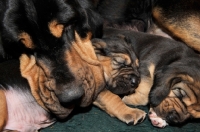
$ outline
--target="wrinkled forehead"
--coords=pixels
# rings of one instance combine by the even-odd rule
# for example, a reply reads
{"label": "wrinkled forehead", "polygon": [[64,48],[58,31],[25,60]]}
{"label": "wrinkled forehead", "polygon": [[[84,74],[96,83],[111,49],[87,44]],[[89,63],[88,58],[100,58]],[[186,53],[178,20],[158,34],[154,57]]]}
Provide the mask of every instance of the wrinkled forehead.
{"label": "wrinkled forehead", "polygon": [[152,107],[153,111],[161,118],[164,120],[168,121],[166,122],[169,123],[174,124],[183,122],[187,119],[188,119],[190,115],[187,110],[187,107],[185,105],[179,98],[175,97],[168,97],[164,99],[158,106],[154,107]]}
{"label": "wrinkled forehead", "polygon": [[121,34],[114,36],[113,36],[106,38],[102,39],[104,40],[106,44],[108,49],[113,53],[118,53],[127,54],[127,56],[129,56],[131,60],[133,60],[137,59],[137,57],[133,49],[124,35],[119,35]]}

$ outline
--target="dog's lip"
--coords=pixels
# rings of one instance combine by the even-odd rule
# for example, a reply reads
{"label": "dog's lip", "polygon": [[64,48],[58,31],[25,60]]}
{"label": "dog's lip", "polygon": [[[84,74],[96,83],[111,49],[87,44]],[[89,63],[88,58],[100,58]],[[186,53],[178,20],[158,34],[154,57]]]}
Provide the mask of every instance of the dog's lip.
{"label": "dog's lip", "polygon": [[74,105],[70,105],[67,107],[63,107],[65,108],[65,112],[64,113],[62,112],[56,116],[60,118],[59,119],[63,120],[61,119],[67,119],[65,118],[69,116],[69,113],[70,115],[73,110],[75,106]]}

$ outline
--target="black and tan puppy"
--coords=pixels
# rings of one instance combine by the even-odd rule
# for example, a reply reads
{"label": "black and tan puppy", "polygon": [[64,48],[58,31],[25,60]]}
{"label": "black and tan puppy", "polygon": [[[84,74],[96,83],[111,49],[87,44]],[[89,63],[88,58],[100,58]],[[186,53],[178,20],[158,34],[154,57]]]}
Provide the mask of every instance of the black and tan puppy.
{"label": "black and tan puppy", "polygon": [[99,94],[97,98],[94,102],[94,106],[95,105],[106,111],[110,116],[115,117],[124,122],[131,125],[134,125],[143,121],[145,117],[145,112],[139,109],[135,108],[131,108],[127,106],[123,103],[121,99],[118,95],[122,95],[121,96],[133,93],[137,87],[140,81],[140,76],[138,71],[138,67],[139,65],[138,60],[134,52],[124,36],[120,34],[112,37],[104,37],[101,39],[93,39],[92,42],[95,52],[97,55],[97,57],[101,64],[103,68],[105,78],[107,86],[107,89],[108,89],[113,92],[112,93],[108,91],[109,90],[104,91]]}
{"label": "black and tan puppy", "polygon": [[[117,6],[121,1],[114,2],[111,0],[108,2],[104,2],[104,0],[100,0],[98,7],[105,7],[99,12],[106,18],[112,17],[111,19],[117,15],[111,15],[112,11],[119,12],[117,16],[122,16],[121,23],[125,23],[125,20],[131,21],[133,19],[131,17],[127,17],[124,12],[129,9],[133,10],[128,12],[129,16],[133,15],[134,16],[137,12],[137,17],[134,19],[138,19],[142,18],[147,21],[151,22],[152,18],[156,25],[163,30],[156,31],[156,34],[166,36],[166,32],[171,38],[182,41],[190,47],[195,50],[199,52],[200,50],[200,37],[199,33],[200,19],[200,2],[197,0],[190,0],[192,1],[184,0],[171,0],[167,1],[159,0],[142,0],[138,2],[133,6],[128,6],[127,1],[123,3],[123,6]],[[158,90],[155,90],[155,95],[151,93],[152,101],[152,106],[156,106],[154,100],[159,102],[167,97],[165,96],[158,91],[165,91],[167,95],[171,89],[173,89],[170,96],[177,97],[185,101],[179,101],[176,99],[168,99],[159,105],[157,102],[158,107],[153,110],[157,113],[152,112],[153,109],[151,109],[150,116],[152,122],[155,126],[162,127],[166,125],[166,122],[162,120],[167,118],[167,122],[172,123],[180,123],[184,121],[190,117],[198,118],[198,74],[199,75],[198,71],[199,65],[198,56],[192,57],[189,56],[185,57],[185,63],[183,56],[182,59],[178,59],[177,53],[173,54],[173,53],[168,57],[164,58],[166,65],[168,62],[168,58],[173,57],[178,60],[175,64],[181,61],[180,65],[176,70],[167,65],[164,67],[167,72],[178,72],[175,74],[169,74],[173,76],[182,76],[174,81],[170,82],[171,86],[165,84],[165,80],[161,86],[170,87],[165,89],[157,89],[159,84],[155,83],[154,86],[150,80],[150,84]],[[125,26],[109,26],[116,28],[127,29],[129,30],[133,28],[123,28],[129,25],[126,24]],[[192,103],[185,98],[186,94],[193,100]],[[163,80],[167,75],[163,76],[154,76],[159,79]],[[180,81],[187,84],[173,85]],[[175,52],[178,46],[171,45]],[[193,92],[187,93],[192,90],[182,90],[183,87],[186,87],[183,89],[192,89]],[[190,60],[194,65],[189,66]],[[157,114],[158,115],[163,118],[157,118]],[[166,44],[160,49],[165,48]],[[142,3],[146,3],[145,7]],[[142,8],[134,8],[138,6]],[[196,92],[197,94],[189,94]],[[178,42],[177,42],[177,44],[183,44]],[[195,68],[189,68],[193,66]],[[160,75],[162,72],[158,72]],[[139,9],[138,11],[134,9]],[[105,20],[110,20],[109,18]],[[136,102],[132,104],[137,104]],[[163,35],[163,31],[165,32]],[[145,26],[149,27],[148,25]],[[163,63],[160,64],[163,65]]]}
{"label": "black and tan puppy", "polygon": [[[200,52],[200,36],[199,32],[200,22],[200,1],[196,0],[186,1],[188,0],[171,0],[167,1],[157,0],[153,8],[152,12],[155,23],[168,34],[175,39],[182,41],[197,52]],[[163,95],[163,93],[160,95],[155,94],[154,98],[152,93],[152,102],[158,100],[158,101],[154,106],[158,105],[158,106],[150,110],[150,116],[152,123],[156,126],[161,127],[165,126],[162,119],[166,120],[170,123],[181,123],[185,121],[189,117],[199,118],[199,104],[198,106],[199,99],[198,95],[199,91],[198,84],[198,77],[199,73],[195,70],[191,70],[185,80],[191,80],[186,83],[180,80],[180,82],[171,88],[166,91],[167,93],[171,90],[169,97],[173,97],[174,98],[168,98],[164,100],[162,98],[166,96],[163,96],[161,99],[156,99]],[[191,63],[195,62],[198,63],[198,60],[190,58]],[[194,65],[189,68],[194,69],[200,65]],[[157,90],[155,88],[155,93],[159,91],[164,89]],[[175,97],[181,98],[181,101],[176,98]]]}
{"label": "black and tan puppy", "polygon": [[[123,97],[122,101],[127,104],[134,105],[146,105],[150,102],[151,108],[149,115],[153,125],[159,127],[163,127],[171,123],[181,123],[185,121],[190,118],[199,118],[199,95],[200,89],[199,85],[200,71],[199,72],[200,62],[199,55],[185,44],[177,41],[162,37],[143,33],[139,32],[120,30],[114,29],[106,29],[105,32],[106,36],[112,40],[106,42],[108,43],[116,41],[111,38],[117,34],[124,35],[127,41],[126,42],[133,47],[132,48],[139,60],[139,71],[141,80],[138,86],[133,94]],[[115,112],[114,110],[109,113]],[[118,113],[119,115],[122,113]]]}

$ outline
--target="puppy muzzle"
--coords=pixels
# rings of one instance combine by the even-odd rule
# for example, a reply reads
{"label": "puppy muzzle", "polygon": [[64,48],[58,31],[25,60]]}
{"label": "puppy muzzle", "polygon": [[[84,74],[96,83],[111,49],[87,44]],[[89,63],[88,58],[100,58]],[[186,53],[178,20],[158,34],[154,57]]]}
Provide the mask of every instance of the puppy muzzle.
{"label": "puppy muzzle", "polygon": [[150,108],[148,115],[150,120],[151,120],[152,125],[156,127],[163,128],[167,126],[169,124],[167,122],[160,117],[159,118],[155,112],[154,112],[152,108]]}

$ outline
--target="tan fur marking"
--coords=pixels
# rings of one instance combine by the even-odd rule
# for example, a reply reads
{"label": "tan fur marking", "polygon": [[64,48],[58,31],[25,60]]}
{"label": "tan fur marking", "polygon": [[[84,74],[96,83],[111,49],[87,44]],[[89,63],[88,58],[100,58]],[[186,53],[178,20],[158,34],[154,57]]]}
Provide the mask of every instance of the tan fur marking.
{"label": "tan fur marking", "polygon": [[135,121],[134,122],[134,126],[141,118],[145,119],[144,118],[146,114],[145,112],[139,109],[133,108],[131,108],[125,105],[122,101],[120,97],[114,94],[107,90],[104,90],[99,94],[97,98],[93,103],[95,105],[107,112],[110,116],[115,117],[116,117],[122,121],[127,123]]}
{"label": "tan fur marking", "polygon": [[194,83],[194,80],[191,76],[187,75],[179,75],[176,77],[181,77],[183,81],[184,80],[187,81],[191,83]]}
{"label": "tan fur marking", "polygon": [[[92,33],[90,32],[88,32],[86,37],[84,38],[82,38],[82,43],[88,43],[86,42],[91,41],[92,35]],[[77,33],[76,31],[76,35],[80,36],[77,34]],[[77,39],[77,36],[76,37]]]}
{"label": "tan fur marking", "polygon": [[[152,81],[154,80],[154,76],[155,66],[154,64],[150,64],[149,69],[148,67],[150,75],[152,79]],[[152,83],[153,83],[154,82],[152,82]]]}
{"label": "tan fur marking", "polygon": [[155,65],[153,64],[151,64],[148,69],[149,69],[149,72],[151,77],[141,76],[141,81],[138,87],[136,88],[135,93],[132,94],[127,96],[124,96],[122,100],[125,103],[131,105],[136,105],[134,106],[141,105],[146,105],[148,102],[148,96],[150,91],[153,84],[154,77]]}
{"label": "tan fur marking", "polygon": [[27,79],[31,88],[32,95],[33,95],[36,100],[43,108],[47,110],[45,106],[44,107],[44,103],[41,101],[41,97],[39,95],[40,90],[39,87],[38,82],[39,74],[38,74],[40,69],[39,68],[36,64],[36,61],[34,56],[31,56],[30,59],[27,55],[23,54],[22,54],[20,58],[20,67],[21,75]]}
{"label": "tan fur marking", "polygon": [[137,58],[135,61],[136,66],[139,67],[139,60]]}
{"label": "tan fur marking", "polygon": [[97,59],[97,57],[95,53],[91,42],[89,38],[91,37],[90,35],[92,34],[90,33],[87,35],[89,36],[84,39],[81,39],[77,32],[75,32],[75,42],[72,42],[72,45],[77,52],[83,60],[92,65],[100,65],[100,63]]}
{"label": "tan fur marking", "polygon": [[198,103],[193,105],[192,105],[188,107],[187,108],[188,112],[195,118],[200,118],[200,104]]}
{"label": "tan fur marking", "polygon": [[3,90],[0,90],[0,117],[1,115],[0,120],[0,131],[3,131],[4,125],[5,127],[8,117],[8,113],[6,99],[5,95]]}
{"label": "tan fur marking", "polygon": [[152,14],[153,12],[153,17],[157,20],[159,20],[161,16],[161,13],[162,9],[157,7],[155,7],[154,9],[153,7]]}
{"label": "tan fur marking", "polygon": [[[34,56],[32,56],[28,57],[27,55],[23,54],[20,58],[20,67],[21,75],[25,78],[26,78],[28,82],[33,96],[40,106],[44,108],[46,111],[50,111],[49,110],[61,118],[66,118],[73,109],[74,107],[73,105],[67,108],[62,106],[56,96],[54,92],[54,90],[58,90],[55,88],[57,88],[54,83],[54,79],[50,78],[48,78],[46,77],[51,75],[45,75],[49,72],[47,69],[44,71],[47,71],[45,74],[43,69],[47,68],[42,64],[43,63],[38,61],[36,65],[36,61]],[[40,63],[40,66],[37,65]]]}
{"label": "tan fur marking", "polygon": [[52,34],[53,35],[58,38],[59,38],[63,35],[62,34],[64,27],[64,25],[60,24],[55,20],[54,20],[50,22],[49,25],[49,29]]}
{"label": "tan fur marking", "polygon": [[186,17],[182,17],[184,18],[183,21],[179,22],[175,22],[169,19],[164,18],[162,15],[162,9],[160,8],[154,8],[153,13],[153,15],[156,20],[161,26],[165,28],[174,36],[178,38],[184,42],[189,46],[194,49],[198,51],[200,51],[200,37],[198,28],[199,30],[200,28],[200,18],[196,16],[192,15]]}
{"label": "tan fur marking", "polygon": [[34,44],[32,40],[30,35],[28,33],[24,32],[22,33],[18,36],[20,41],[28,48],[33,49],[34,48]]}
{"label": "tan fur marking", "polygon": [[[81,83],[85,91],[85,95],[82,100],[81,105],[81,106],[85,106],[92,102],[90,101],[93,101],[93,97],[103,89],[105,85],[104,75],[103,73],[103,69],[99,61],[98,60],[91,42],[89,38],[91,37],[84,38],[86,39],[81,39],[79,35],[76,32],[75,34],[75,40],[72,44],[71,48],[66,53],[66,59],[70,68],[71,73],[75,75],[74,76],[78,82],[79,83]],[[81,82],[82,80],[82,84]]]}

